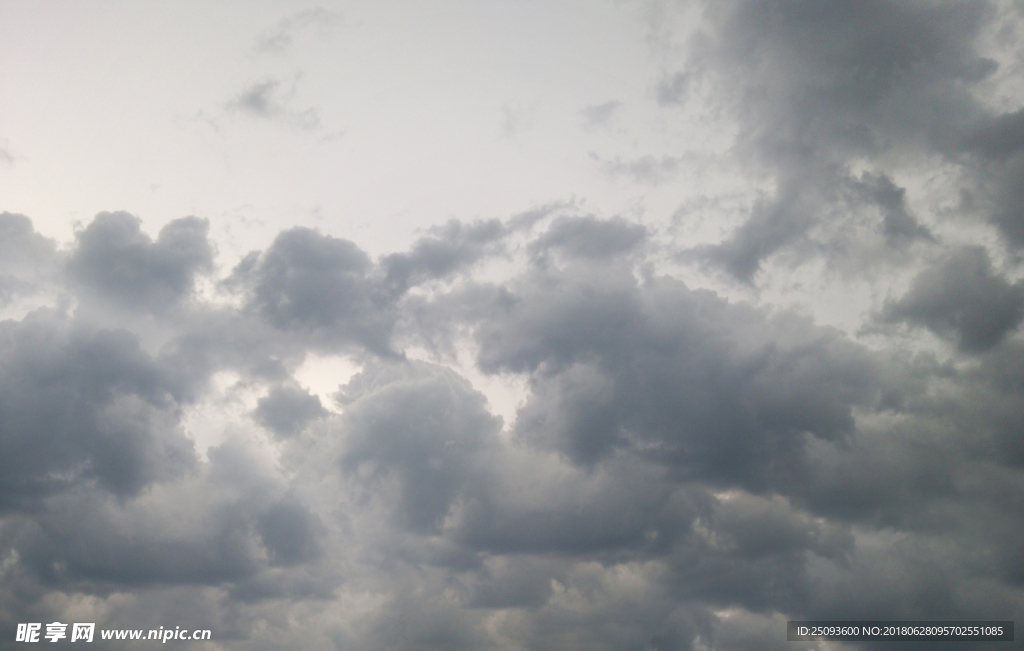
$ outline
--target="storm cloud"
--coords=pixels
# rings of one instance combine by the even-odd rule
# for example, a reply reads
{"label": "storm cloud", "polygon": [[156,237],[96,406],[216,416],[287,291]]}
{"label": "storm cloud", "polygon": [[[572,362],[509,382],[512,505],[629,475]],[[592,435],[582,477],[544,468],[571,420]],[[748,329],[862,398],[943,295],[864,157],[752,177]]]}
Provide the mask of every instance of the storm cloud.
{"label": "storm cloud", "polygon": [[989,349],[996,345],[1024,319],[1024,281],[1010,282],[993,272],[991,263],[985,249],[972,247],[952,253],[948,259],[932,268],[925,269],[914,281],[906,295],[887,304],[882,318],[892,321],[905,321],[912,324],[926,327],[939,335],[952,337],[962,350],[974,352]]}
{"label": "storm cloud", "polygon": [[[674,2],[645,5],[644,95],[576,97],[561,113],[529,98],[493,99],[493,108],[529,105],[530,128],[494,141],[509,156],[524,156],[551,124],[569,125],[589,139],[553,183],[566,191],[501,213],[436,214],[393,240],[357,237],[372,217],[313,212],[245,231],[243,218],[198,212],[160,219],[111,206],[61,235],[45,217],[0,212],[0,645],[10,649],[19,622],[96,622],[99,628],[209,627],[213,641],[179,648],[656,650],[731,651],[784,648],[787,619],[1021,620],[1024,615],[1024,220],[1024,117],[1016,57],[1024,18],[1012,3],[729,1],[678,7]],[[337,13],[319,7],[263,25],[258,60],[289,61],[312,28],[342,29]],[[258,118],[300,120],[285,82],[257,76],[229,103],[232,110]],[[629,190],[614,210],[574,194],[572,175],[588,173]],[[805,644],[810,649],[910,648],[911,643]],[[316,172],[347,182],[341,163]],[[721,126],[709,146],[693,133]],[[419,78],[394,72],[396,86]],[[982,648],[958,641],[934,648]]]}

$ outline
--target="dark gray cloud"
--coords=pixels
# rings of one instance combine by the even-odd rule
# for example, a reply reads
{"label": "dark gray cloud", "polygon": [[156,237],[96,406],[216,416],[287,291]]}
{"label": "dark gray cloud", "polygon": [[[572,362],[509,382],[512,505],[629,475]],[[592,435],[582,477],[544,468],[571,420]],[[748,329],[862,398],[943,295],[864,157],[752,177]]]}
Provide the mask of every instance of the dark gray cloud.
{"label": "dark gray cloud", "polygon": [[0,321],[0,344],[2,397],[0,401],[0,444],[3,448],[2,504],[7,508],[29,508],[31,500],[93,480],[116,494],[132,495],[155,480],[186,471],[195,461],[191,443],[178,428],[174,397],[178,389],[167,373],[140,349],[137,337],[125,331],[95,331],[77,325],[57,313],[44,310],[33,313],[20,322]]}
{"label": "dark gray cloud", "polygon": [[400,294],[412,286],[428,280],[445,278],[471,265],[489,252],[494,252],[499,245],[501,239],[510,230],[498,220],[481,221],[465,224],[457,220],[450,220],[446,225],[432,229],[428,235],[416,241],[410,252],[390,254],[382,259],[381,264],[386,274],[386,278],[393,291]]}
{"label": "dark gray cloud", "polygon": [[488,413],[483,396],[473,390],[466,381],[445,368],[418,364],[403,364],[398,366],[373,366],[358,375],[344,387],[337,400],[345,405],[343,423],[348,432],[346,448],[340,460],[343,468],[350,472],[362,470],[377,481],[395,481],[400,495],[394,516],[414,531],[439,531],[451,504],[462,489],[475,457],[483,452],[501,423]]}
{"label": "dark gray cloud", "polygon": [[198,472],[160,486],[132,501],[118,501],[95,491],[81,490],[48,500],[42,512],[32,519],[19,517],[5,523],[24,566],[41,583],[58,588],[103,594],[123,587],[192,586],[228,586],[239,600],[250,602],[276,597],[325,595],[336,578],[323,571],[319,580],[311,580],[303,574],[322,557],[322,546],[326,531],[318,516],[282,490],[251,447],[236,439],[210,450],[209,463]]}
{"label": "dark gray cloud", "polygon": [[[831,191],[836,187],[864,184],[848,173],[850,161],[897,156],[922,151],[955,159],[978,120],[987,113],[969,92],[996,70],[996,63],[977,54],[974,40],[993,10],[987,3],[896,3],[880,0],[861,3],[809,3],[745,2],[719,3],[710,14],[712,26],[697,44],[689,71],[672,78],[687,79],[686,74],[711,76],[721,85],[723,101],[741,120],[736,150],[778,175],[776,192],[755,204],[749,218],[719,245],[702,250],[706,258],[747,283],[764,260],[791,244],[801,244],[814,228],[846,216],[852,196]],[[884,233],[892,244],[928,237],[928,232],[900,206],[902,189],[889,179],[859,199],[885,210]],[[969,141],[982,148],[993,138],[978,131]],[[834,246],[819,249],[827,255],[839,250]],[[1012,217],[993,217],[998,222],[1014,221]],[[1010,184],[1001,184],[1004,193],[1012,193]],[[837,200],[848,209],[833,210]],[[1013,204],[1008,196],[999,205]]]}
{"label": "dark gray cloud", "polygon": [[[638,561],[661,556],[689,528],[702,505],[711,502],[703,490],[674,490],[663,470],[623,457],[609,460],[600,465],[568,471],[549,454],[505,454],[499,457],[492,473],[474,484],[454,506],[450,515],[450,535],[460,544],[489,556],[552,555],[614,563],[616,558],[630,558]],[[524,479],[531,488],[527,497],[521,493]],[[555,477],[548,476],[544,469],[559,471]]]}
{"label": "dark gray cloud", "polygon": [[[975,539],[966,512],[945,512],[938,503],[972,499],[950,477],[966,458],[1007,467],[1007,425],[1016,409],[1003,402],[998,414],[967,395],[959,408],[929,396],[922,378],[954,382],[965,389],[973,382],[927,360],[883,360],[833,331],[792,315],[774,316],[666,281],[638,285],[627,271],[582,267],[523,278],[507,300],[496,301],[479,328],[481,364],[485,370],[530,372],[532,395],[519,412],[515,431],[526,449],[555,451],[580,467],[581,476],[548,485],[509,455],[498,465],[516,480],[490,479],[453,504],[449,517],[461,543],[493,553],[559,553],[611,559],[629,549],[629,558],[665,558],[672,569],[664,583],[681,603],[743,608],[749,614],[777,608],[826,618],[851,609],[868,618],[890,609],[909,618],[950,608],[967,570],[926,540],[931,535],[947,540]],[[940,531],[905,544],[898,557],[918,556],[925,569],[906,568],[899,588],[879,572],[857,575],[848,564],[877,562],[852,532],[851,522],[885,537],[885,529]],[[589,628],[608,618],[624,626],[639,626],[661,640],[686,639],[715,630],[744,649],[751,631],[691,610],[688,616],[704,623],[675,629],[666,611],[642,624],[639,613],[611,615],[595,606]],[[861,601],[822,600],[826,586],[815,567],[838,573]],[[507,584],[508,598],[556,601],[558,592],[529,581]],[[1014,549],[1000,527],[986,524],[993,558],[1009,559]],[[904,427],[877,431],[854,416],[895,413],[907,420]],[[556,618],[553,630],[572,635],[575,645],[591,639],[573,623]],[[988,570],[999,581],[1013,581],[1015,566],[1004,559]],[[992,431],[992,449],[969,450],[979,428]],[[530,485],[536,500],[511,499],[516,483]],[[964,409],[952,433],[935,418]],[[770,625],[740,611],[746,625],[764,631]],[[547,608],[536,605],[538,625],[550,616]],[[703,486],[727,492],[716,498]],[[537,638],[540,648],[561,648]],[[551,570],[556,581],[568,578]]]}
{"label": "dark gray cloud", "polygon": [[[983,42],[1010,52],[1009,14],[988,3],[735,2],[708,4],[685,64],[660,51],[651,108],[668,124],[699,97],[736,127],[729,155],[764,193],[740,198],[744,220],[722,239],[677,255],[656,227],[581,212],[585,201],[548,205],[502,220],[450,221],[425,232],[410,248],[373,259],[355,243],[307,228],[287,229],[198,296],[196,282],[217,269],[204,220],[172,220],[153,240],[127,213],[101,213],[62,251],[21,215],[0,214],[0,285],[9,319],[0,322],[0,629],[11,632],[18,622],[95,621],[102,626],[208,626],[224,648],[782,650],[786,619],[1021,619],[1024,590],[1024,436],[1024,289],[1018,254],[1023,121],[1000,83],[1014,76],[977,53]],[[258,117],[290,121],[293,87],[272,80],[245,88],[232,107]],[[607,171],[652,184],[682,171],[684,158],[640,153],[632,160],[613,158]],[[326,404],[297,380],[317,373],[318,388],[334,379],[314,362],[333,355],[359,366]],[[264,51],[281,51],[325,16],[315,10],[285,20],[261,41]],[[830,307],[847,293],[863,313],[863,341]],[[733,299],[701,287],[722,287],[699,265],[674,273],[695,259],[749,285],[725,284]],[[583,113],[594,125],[615,123],[619,104],[607,101]],[[906,291],[883,302],[893,267],[912,279]],[[817,283],[828,288],[828,304],[790,300]],[[690,199],[713,219],[732,198]],[[522,127],[521,111],[507,108],[510,135]],[[52,305],[24,314],[29,294]],[[931,333],[953,344],[935,348]]]}
{"label": "dark gray cloud", "polygon": [[23,215],[4,212],[0,214],[0,246],[2,246],[0,260],[5,273],[14,273],[26,267],[30,268],[35,265],[44,265],[51,261],[56,252],[56,243],[52,240],[46,238],[35,232],[31,220]]}
{"label": "dark gray cloud", "polygon": [[552,578],[564,575],[559,563],[535,556],[524,556],[509,555],[491,558],[473,578],[467,603],[472,607],[482,608],[535,607],[543,605],[550,597],[552,590]]}
{"label": "dark gray cloud", "polygon": [[[163,523],[147,522],[154,530],[146,531],[137,525],[145,519],[138,513],[117,513],[116,509],[81,501],[75,503],[52,506],[49,513],[22,528],[16,548],[28,567],[44,583],[56,586],[77,584],[88,589],[108,585],[135,586],[160,583],[215,584],[239,579],[255,571],[255,550],[236,516],[225,510],[202,524],[210,527],[209,538],[196,540],[189,535],[173,535]],[[136,523],[122,522],[125,517],[135,517]]]}
{"label": "dark gray cloud", "polygon": [[294,228],[280,234],[265,252],[249,254],[234,270],[231,282],[246,293],[247,307],[277,329],[307,334],[323,346],[342,346],[361,345],[377,352],[388,352],[389,338],[395,317],[390,297],[379,278],[374,277],[375,268],[367,254],[350,241],[334,238],[306,228]]}
{"label": "dark gray cloud", "polygon": [[280,501],[273,505],[259,516],[257,530],[269,554],[271,564],[288,566],[311,561],[321,554],[320,540],[323,535],[323,526],[318,517],[296,499]]}
{"label": "dark gray cloud", "polygon": [[1024,194],[1020,189],[1024,173],[1024,112],[1017,111],[981,119],[965,137],[962,145],[964,150],[973,156],[976,166],[976,185],[970,190],[978,197],[970,202],[977,203],[999,229],[1010,245],[1017,248],[1024,246]]}
{"label": "dark gray cloud", "polygon": [[963,351],[979,352],[992,348],[1018,327],[1024,318],[1024,281],[1011,282],[994,272],[987,251],[981,247],[967,247],[952,254],[936,265],[921,272],[903,297],[887,303],[880,318],[889,322],[902,321],[913,325],[926,327],[940,336],[952,338]]}
{"label": "dark gray cloud", "polygon": [[127,308],[157,311],[174,308],[192,295],[197,275],[212,270],[213,248],[207,237],[209,226],[208,221],[193,217],[176,219],[162,228],[155,242],[141,230],[141,219],[124,212],[97,214],[91,223],[77,234],[77,245],[67,261],[67,271],[75,284],[92,293]]}
{"label": "dark gray cloud", "polygon": [[588,267],[525,285],[521,296],[479,328],[483,369],[536,372],[533,396],[521,410],[516,429],[536,445],[553,447],[579,463],[592,463],[620,449],[643,450],[646,457],[670,464],[682,476],[741,483],[747,489],[760,490],[784,477],[799,457],[806,433],[827,440],[841,438],[853,430],[852,407],[876,405],[884,388],[874,362],[856,346],[825,330],[818,331],[794,316],[771,321],[744,306],[732,306],[707,293],[692,292],[680,284],[659,280],[640,290],[627,269],[597,271]]}
{"label": "dark gray cloud", "polygon": [[157,356],[163,368],[174,378],[184,400],[188,402],[200,399],[209,388],[208,380],[219,371],[239,372],[244,377],[276,384],[289,382],[291,373],[302,361],[308,352],[309,336],[304,330],[296,333],[280,330],[254,310],[242,310],[205,306],[180,321],[172,333],[160,346]]}
{"label": "dark gray cloud", "polygon": [[0,214],[0,306],[8,303],[18,296],[33,294],[55,280],[56,268],[59,259],[55,242],[36,233],[29,218],[23,215],[4,212]]}
{"label": "dark gray cloud", "polygon": [[993,203],[991,209],[991,219],[998,227],[1008,242],[1014,247],[1018,249],[1024,246],[1024,194],[1021,190],[1021,182],[1024,178],[1024,157],[1014,157],[999,169],[993,170],[991,176],[995,180],[994,187],[991,191],[991,199]]}
{"label": "dark gray cloud", "polygon": [[529,246],[534,256],[540,256],[552,251],[562,252],[567,256],[588,259],[604,259],[631,250],[644,240],[647,234],[646,228],[638,224],[631,224],[620,218],[601,220],[591,216],[578,217],[560,216],[553,220],[547,231]]}
{"label": "dark gray cloud", "polygon": [[[706,64],[730,66],[743,94],[761,88],[772,92],[742,97],[741,113],[745,123],[743,140],[763,155],[774,157],[841,155],[848,152],[876,152],[895,145],[891,139],[925,138],[933,146],[946,146],[979,114],[964,92],[965,86],[980,81],[996,70],[995,62],[977,55],[972,41],[992,9],[985,3],[900,3],[878,0],[851,5],[841,2],[826,3],[736,2],[715,7],[715,36],[701,53]],[[934,102],[926,116],[916,109],[925,99]]]}
{"label": "dark gray cloud", "polygon": [[253,415],[260,424],[281,436],[293,435],[305,427],[310,421],[321,418],[327,414],[318,397],[298,387],[290,386],[275,387],[264,397],[260,399]]}
{"label": "dark gray cloud", "polygon": [[777,194],[770,198],[761,198],[756,201],[748,219],[731,233],[728,239],[720,244],[702,247],[698,250],[708,261],[720,266],[742,282],[751,283],[765,259],[806,232],[812,223],[814,215],[820,204],[813,195],[796,183],[788,183],[778,189]]}
{"label": "dark gray cloud", "polygon": [[[365,649],[400,645],[499,648],[508,640],[530,648],[755,648],[757,635],[772,635],[780,617],[1016,617],[1021,577],[1018,481],[1024,458],[1018,424],[1024,412],[1024,357],[1009,334],[1020,315],[978,329],[961,316],[1010,309],[1023,290],[996,271],[982,248],[957,250],[923,273],[885,314],[956,339],[968,353],[1000,343],[1001,355],[972,356],[973,367],[874,350],[794,312],[735,302],[650,272],[638,279],[631,266],[652,234],[640,224],[550,212],[507,222],[450,223],[376,263],[353,243],[299,227],[281,233],[267,249],[247,256],[220,287],[235,292],[238,304],[197,305],[184,316],[150,312],[169,333],[150,354],[130,332],[89,326],[95,312],[43,310],[1,325],[0,445],[4,446],[0,538],[7,560],[0,603],[5,623],[66,616],[47,596],[59,591],[101,600],[110,610],[96,620],[121,622],[133,612],[107,595],[132,594],[132,603],[219,626],[227,645],[340,642]],[[443,364],[402,360],[402,347],[433,338],[442,352],[473,343],[479,373],[522,377],[528,392],[508,430],[469,381]],[[227,372],[258,395],[248,413],[268,431],[238,422],[203,455],[193,450],[183,413],[207,405],[215,374]],[[335,414],[290,377],[310,351],[352,354],[364,365],[335,395]],[[103,243],[130,241],[110,250],[135,264],[144,285],[164,287],[153,272],[172,236],[148,242],[123,215]],[[881,239],[887,215],[912,218],[901,190],[885,175],[863,175],[841,190],[868,200]],[[286,618],[337,601],[367,604],[358,619],[294,629]],[[76,281],[129,310],[152,310],[132,289],[87,277]],[[525,263],[504,282],[478,283],[476,264],[509,255]],[[96,243],[83,233],[68,258],[81,261]],[[16,218],[13,237],[48,245]],[[912,241],[938,242],[919,231],[898,246],[912,253]],[[207,604],[201,613],[173,604]],[[431,293],[406,291],[430,281]]]}
{"label": "dark gray cloud", "polygon": [[[915,244],[937,242],[930,229],[912,215],[906,201],[906,191],[884,173],[864,173],[855,178],[836,166],[808,169],[796,166],[780,177],[774,195],[758,197],[747,219],[734,229],[721,244],[697,247],[695,251],[701,259],[723,268],[743,283],[754,284],[765,261],[786,249],[800,261],[819,254],[839,264],[855,255],[857,239],[865,242],[878,241],[888,250],[905,260],[907,248]],[[692,257],[688,252],[679,257],[684,260]],[[866,263],[857,259],[854,264],[859,267]]]}
{"label": "dark gray cloud", "polygon": [[854,184],[855,188],[863,191],[866,201],[879,207],[882,214],[882,232],[888,244],[901,247],[915,240],[935,241],[934,237],[928,228],[920,224],[910,212],[907,203],[905,189],[898,186],[885,174],[871,175],[866,173]]}
{"label": "dark gray cloud", "polygon": [[[791,254],[790,259],[802,261],[820,254],[836,267],[851,263],[858,270],[881,259],[906,263],[912,259],[905,256],[908,248],[916,244],[934,244],[937,240],[929,228],[920,223],[908,206],[905,189],[899,186],[885,173],[864,173],[855,178],[836,166],[808,168],[797,165],[780,175],[775,194],[757,197],[746,221],[733,230],[725,240],[717,244],[700,246],[679,256],[681,260],[692,259],[694,251],[698,258],[722,268],[743,283],[754,284],[766,261],[785,250]],[[866,256],[859,248],[871,251]]]}
{"label": "dark gray cloud", "polygon": [[968,133],[965,139],[964,148],[987,159],[1000,160],[1006,160],[1024,149],[1024,109],[1016,112],[1001,114],[983,122]]}
{"label": "dark gray cloud", "polygon": [[368,636],[370,641],[368,648],[378,650],[399,648],[448,649],[455,651],[469,651],[475,649],[493,649],[498,648],[486,633],[484,626],[470,613],[457,607],[432,590],[422,593],[416,592],[398,595],[388,603],[373,623]]}

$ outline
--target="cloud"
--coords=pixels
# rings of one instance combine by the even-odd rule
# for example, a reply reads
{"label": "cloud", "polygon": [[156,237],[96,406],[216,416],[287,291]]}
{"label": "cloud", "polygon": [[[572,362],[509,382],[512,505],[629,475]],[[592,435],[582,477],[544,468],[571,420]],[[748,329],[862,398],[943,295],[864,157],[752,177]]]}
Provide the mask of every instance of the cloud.
{"label": "cloud", "polygon": [[192,217],[176,219],[162,228],[155,242],[140,229],[141,220],[126,212],[99,213],[88,226],[77,234],[77,247],[67,261],[67,272],[83,290],[93,292],[127,308],[155,310],[171,309],[192,294],[197,275],[211,270],[214,249],[207,238],[209,226],[207,221]]}
{"label": "cloud", "polygon": [[[117,501],[97,491],[81,490],[48,501],[45,510],[31,521],[23,517],[6,522],[14,534],[14,547],[26,570],[45,586],[103,595],[113,587],[136,588],[230,586],[239,603],[256,602],[277,596],[324,595],[336,579],[328,570],[312,581],[305,571],[321,560],[325,530],[318,517],[282,490],[278,481],[245,443],[234,439],[212,450],[209,464],[196,473],[164,483],[130,501]],[[189,616],[201,621],[211,616],[191,612]]]}
{"label": "cloud", "polygon": [[534,112],[533,108],[520,106],[511,104],[506,104],[501,107],[501,120],[500,131],[503,137],[508,138],[514,138],[531,129],[534,122]]}
{"label": "cloud", "polygon": [[257,530],[264,545],[267,549],[271,565],[280,565],[289,566],[311,561],[318,557],[322,551],[318,540],[323,534],[323,526],[317,516],[311,513],[307,507],[293,499],[279,502],[273,505],[259,516]]}
{"label": "cloud", "polygon": [[[815,230],[845,215],[834,206],[851,200],[833,188],[860,183],[849,171],[851,163],[917,149],[956,161],[965,141],[978,148],[992,139],[975,126],[986,112],[969,91],[992,75],[998,64],[976,53],[973,43],[990,13],[986,2],[969,5],[892,3],[881,0],[851,6],[839,3],[811,6],[781,3],[734,2],[716,7],[704,37],[696,43],[689,69],[671,78],[683,85],[689,74],[716,80],[720,99],[738,118],[737,153],[776,172],[776,192],[755,203],[747,221],[718,245],[704,249],[705,259],[725,269],[741,281],[750,282],[764,260],[790,246],[802,246]],[[861,198],[886,208],[885,232],[891,243],[927,237],[928,232],[903,210],[890,207],[902,189],[893,183],[883,198],[879,188]],[[818,248],[827,257],[843,249],[835,246]],[[998,222],[1013,222],[1006,215],[992,217]],[[1004,182],[1002,192],[1012,194],[1011,186]],[[1008,194],[1000,203],[1013,204]]]}
{"label": "cloud", "polygon": [[796,183],[785,183],[772,198],[761,197],[756,201],[748,219],[734,230],[726,240],[719,244],[705,246],[697,250],[709,261],[722,267],[736,278],[750,284],[764,260],[808,230],[818,206],[814,196],[808,196],[807,191]]}
{"label": "cloud", "polygon": [[316,7],[311,9],[299,12],[281,20],[275,28],[264,33],[257,41],[256,50],[263,53],[281,54],[290,48],[299,34],[314,29],[324,33],[328,32],[342,21],[342,16],[321,7]]}
{"label": "cloud", "polygon": [[[691,104],[733,129],[717,161],[730,178],[699,180],[703,223],[660,228],[664,194],[686,193],[686,183],[643,189],[682,176],[698,154],[635,153],[589,159],[637,183],[635,218],[601,212],[585,196],[501,218],[452,219],[377,257],[327,230],[291,226],[223,271],[205,219],[175,218],[151,237],[128,212],[102,212],[63,243],[43,237],[25,215],[0,213],[0,469],[0,629],[11,632],[19,622],[94,621],[101,627],[207,626],[224,649],[781,649],[787,619],[1021,619],[1024,590],[1024,436],[1024,291],[1017,233],[1022,120],[1011,93],[1016,72],[994,68],[981,46],[1008,57],[1014,16],[986,3],[787,3],[734,1],[708,4],[686,46],[659,50],[647,74],[660,145],[670,144]],[[292,120],[294,87],[269,79],[242,89],[232,109],[261,119]],[[266,51],[283,51],[322,15],[315,11],[286,19],[262,41]],[[613,100],[584,110],[594,126],[626,119]]]}
{"label": "cloud", "polygon": [[665,77],[658,83],[656,95],[658,103],[662,105],[678,105],[684,103],[688,93],[691,81],[690,75],[684,72],[678,72],[670,76]]}
{"label": "cloud", "polygon": [[964,145],[966,149],[988,159],[1005,160],[1024,149],[1024,110],[1002,114],[982,122],[967,134]]}
{"label": "cloud", "polygon": [[585,120],[584,125],[587,128],[595,128],[607,126],[614,116],[622,107],[622,103],[616,100],[610,100],[603,103],[586,107],[582,112]]}
{"label": "cloud", "polygon": [[60,260],[55,242],[36,233],[29,218],[23,215],[4,212],[0,214],[0,306],[11,303],[16,297],[35,294],[55,280]]}
{"label": "cloud", "polygon": [[234,101],[233,106],[259,116],[268,117],[278,114],[282,109],[281,105],[272,100],[271,95],[279,85],[279,81],[269,80],[254,84],[244,89]]}
{"label": "cloud", "polygon": [[311,421],[325,416],[327,412],[322,406],[319,398],[300,388],[289,386],[274,387],[268,395],[260,399],[253,414],[258,423],[281,436],[293,435],[299,432]]}
{"label": "cloud", "polygon": [[[251,253],[215,287],[219,300],[170,313],[141,298],[144,288],[181,302],[195,272],[210,265],[203,223],[172,221],[154,242],[125,214],[103,214],[75,237],[64,282],[83,289],[74,313],[51,307],[0,324],[1,539],[5,559],[0,604],[5,622],[67,619],[80,600],[105,627],[130,620],[138,608],[210,623],[228,644],[343,643],[363,648],[412,644],[498,649],[513,643],[540,649],[725,645],[742,650],[786,617],[1014,617],[1022,571],[1017,542],[1024,527],[1013,498],[1024,459],[1018,424],[1024,411],[1023,356],[1011,331],[1020,318],[966,320],[1011,309],[1020,285],[996,272],[983,248],[956,249],[921,274],[884,314],[958,341],[971,365],[870,347],[791,310],[734,301],[634,265],[656,233],[625,220],[549,210],[504,221],[451,222],[427,232],[408,249],[373,260],[352,242],[300,227],[284,231],[264,250]],[[331,411],[292,377],[310,352],[349,355],[362,369],[340,383]],[[493,414],[487,397],[447,362],[459,347],[474,356],[477,378],[518,377],[527,389],[512,424]],[[199,454],[191,431],[226,376],[236,395],[252,395],[216,442]],[[875,225],[884,240],[884,215],[908,211],[903,195],[884,176],[866,175],[847,188],[876,206]],[[7,218],[11,239],[54,250],[23,218]],[[504,278],[478,277],[483,262],[516,259]],[[442,344],[428,361],[409,358],[428,337]]]}
{"label": "cloud", "polygon": [[318,112],[314,107],[299,111],[290,109],[289,105],[296,93],[295,87],[285,88],[280,80],[268,79],[263,81],[253,83],[243,88],[236,97],[227,104],[228,110],[239,111],[257,118],[277,120],[291,127],[305,131],[315,131],[321,129],[322,125]]}
{"label": "cloud", "polygon": [[928,328],[940,336],[952,338],[963,351],[978,352],[987,350],[998,344],[1009,333],[1016,329],[1024,318],[1024,280],[1011,283],[1004,277],[994,274],[987,251],[980,247],[967,247],[950,255],[934,267],[922,271],[902,298],[887,302],[880,319],[890,322],[901,321]]}
{"label": "cloud", "polygon": [[883,174],[873,175],[863,174],[858,186],[864,190],[868,201],[878,206],[883,215],[882,231],[886,240],[890,245],[901,246],[916,240],[935,241],[934,237],[928,228],[920,224],[909,211],[906,199],[906,191],[895,184],[892,179]]}
{"label": "cloud", "polygon": [[[850,6],[836,1],[808,12],[809,5],[777,3],[735,2],[717,12],[716,38],[702,54],[713,65],[732,65],[741,89],[757,82],[782,91],[738,107],[746,124],[742,139],[762,155],[842,155],[852,152],[879,151],[894,144],[886,138],[924,138],[933,146],[945,146],[947,138],[965,128],[977,110],[960,88],[950,89],[949,83],[972,84],[994,72],[995,62],[976,55],[970,41],[983,25],[988,9],[984,2],[970,5],[940,4],[905,4],[879,0]],[[925,99],[935,102],[934,110],[922,119],[913,107]],[[808,148],[805,154],[792,148],[800,143]],[[886,24],[878,24],[878,15],[886,15]],[[952,134],[942,130],[956,128]]]}
{"label": "cloud", "polygon": [[630,224],[620,218],[601,220],[592,216],[578,217],[561,216],[553,220],[547,231],[533,242],[530,248],[535,256],[542,255],[552,251],[560,251],[571,257],[595,259],[604,259],[630,250],[643,241],[647,234],[646,228],[638,224]]}
{"label": "cloud", "polygon": [[493,252],[509,229],[498,220],[478,221],[471,224],[464,224],[457,220],[450,220],[445,226],[432,229],[428,235],[417,240],[410,252],[390,254],[381,259],[388,283],[400,294],[411,286],[428,280],[446,278],[458,271],[464,270],[489,252]]}
{"label": "cloud", "polygon": [[6,508],[31,508],[34,500],[93,481],[117,495],[132,495],[156,480],[187,471],[195,461],[191,444],[178,427],[174,400],[178,390],[169,373],[139,348],[138,338],[126,331],[98,331],[78,325],[57,313],[44,310],[33,313],[20,322],[4,321],[0,355],[3,359],[0,381],[4,387],[0,407],[4,473],[1,503]]}
{"label": "cloud", "polygon": [[473,458],[481,452],[500,425],[500,421],[487,412],[482,395],[472,390],[466,381],[445,369],[420,363],[400,366],[374,366],[360,373],[342,389],[338,399],[346,406],[342,424],[349,433],[347,445],[339,461],[348,473],[364,468],[367,476],[381,482],[393,480],[399,493],[395,516],[406,526],[417,532],[440,531],[444,518],[473,465]]}
{"label": "cloud", "polygon": [[247,308],[278,330],[303,332],[325,346],[363,345],[377,352],[387,352],[389,335],[395,319],[390,300],[379,279],[372,277],[373,267],[368,256],[352,242],[323,235],[313,230],[297,227],[279,234],[267,251],[248,255],[233,271],[232,283],[244,291]]}
{"label": "cloud", "polygon": [[636,182],[657,185],[667,181],[679,168],[682,158],[667,156],[656,157],[652,155],[646,155],[633,160],[625,161],[618,157],[613,160],[604,160],[592,153],[591,158],[599,162],[606,173],[613,176],[627,176]]}
{"label": "cloud", "polygon": [[975,186],[970,189],[991,221],[999,230],[1010,245],[1018,249],[1024,245],[1024,196],[1019,188],[1024,175],[1024,119],[1021,110],[980,119],[963,138],[962,149],[972,155],[975,166],[970,168],[976,179]]}
{"label": "cloud", "polygon": [[789,260],[801,263],[820,256],[836,267],[853,267],[858,273],[867,266],[886,261],[897,264],[909,262],[906,253],[911,246],[937,243],[931,230],[917,219],[908,205],[905,188],[899,187],[888,174],[863,172],[858,178],[835,166],[805,170],[800,165],[779,177],[774,194],[763,193],[756,198],[747,218],[720,243],[699,246],[678,256],[683,260],[696,258],[725,270],[737,280],[751,285],[756,283],[758,274],[773,256],[788,252]]}
{"label": "cloud", "polygon": [[[524,296],[480,326],[481,364],[486,370],[537,371],[534,395],[521,409],[516,430],[535,445],[556,449],[577,463],[591,464],[620,450],[642,450],[645,458],[667,464],[682,476],[737,482],[751,490],[761,490],[783,466],[799,457],[805,433],[827,440],[841,439],[853,429],[852,407],[870,405],[879,399],[880,382],[870,357],[828,331],[818,332],[798,319],[783,318],[774,323],[740,306],[735,307],[670,282],[654,283],[642,292],[624,271],[581,269],[536,280],[545,290],[538,294],[527,284]],[[730,341],[745,341],[743,350],[734,349]],[[794,343],[784,344],[783,330]]]}

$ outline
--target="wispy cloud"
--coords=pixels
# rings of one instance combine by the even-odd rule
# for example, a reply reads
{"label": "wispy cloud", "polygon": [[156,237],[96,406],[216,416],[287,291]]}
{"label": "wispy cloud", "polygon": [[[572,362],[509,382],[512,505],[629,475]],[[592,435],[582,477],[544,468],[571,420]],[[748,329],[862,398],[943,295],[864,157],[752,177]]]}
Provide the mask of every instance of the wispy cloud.
{"label": "wispy cloud", "polygon": [[291,47],[298,36],[309,31],[316,31],[322,34],[329,33],[339,25],[343,19],[341,15],[320,7],[316,7],[311,9],[299,12],[281,20],[273,29],[269,30],[260,36],[256,45],[256,52],[276,54],[280,54],[286,51]]}
{"label": "wispy cloud", "polygon": [[610,100],[603,103],[586,107],[581,112],[584,118],[584,126],[588,128],[596,128],[608,126],[613,119],[615,115],[622,107],[622,103],[616,100]]}
{"label": "wispy cloud", "polygon": [[508,138],[514,138],[528,131],[533,127],[534,119],[534,109],[530,107],[526,107],[512,104],[506,104],[501,107],[501,116],[500,131],[503,137]]}
{"label": "wispy cloud", "polygon": [[313,131],[321,129],[321,121],[317,110],[313,107],[300,110],[292,109],[290,105],[297,92],[294,83],[287,85],[282,81],[274,79],[268,79],[247,85],[236,97],[227,104],[228,109],[263,119],[274,120],[300,130]]}
{"label": "wispy cloud", "polygon": [[685,158],[681,157],[645,155],[631,160],[624,160],[618,156],[610,160],[605,160],[596,154],[591,152],[591,158],[599,163],[600,167],[608,174],[612,176],[625,176],[636,182],[656,185],[666,182],[680,169],[680,165]]}

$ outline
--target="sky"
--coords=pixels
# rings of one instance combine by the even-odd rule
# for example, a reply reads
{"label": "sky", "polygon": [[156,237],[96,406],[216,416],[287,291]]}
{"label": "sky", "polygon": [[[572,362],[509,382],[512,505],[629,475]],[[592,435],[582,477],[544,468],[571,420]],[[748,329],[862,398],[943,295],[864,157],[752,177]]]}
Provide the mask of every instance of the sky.
{"label": "sky", "polygon": [[[290,2],[0,2],[0,649],[14,649],[18,623],[95,622],[98,629],[209,628],[211,641],[167,643],[183,650],[781,651],[922,648],[922,644],[786,642],[786,620],[1024,620],[1024,4],[1007,0],[649,0]],[[1022,643],[954,643],[928,649],[1019,649]],[[146,643],[95,642],[97,649],[148,648]]]}

